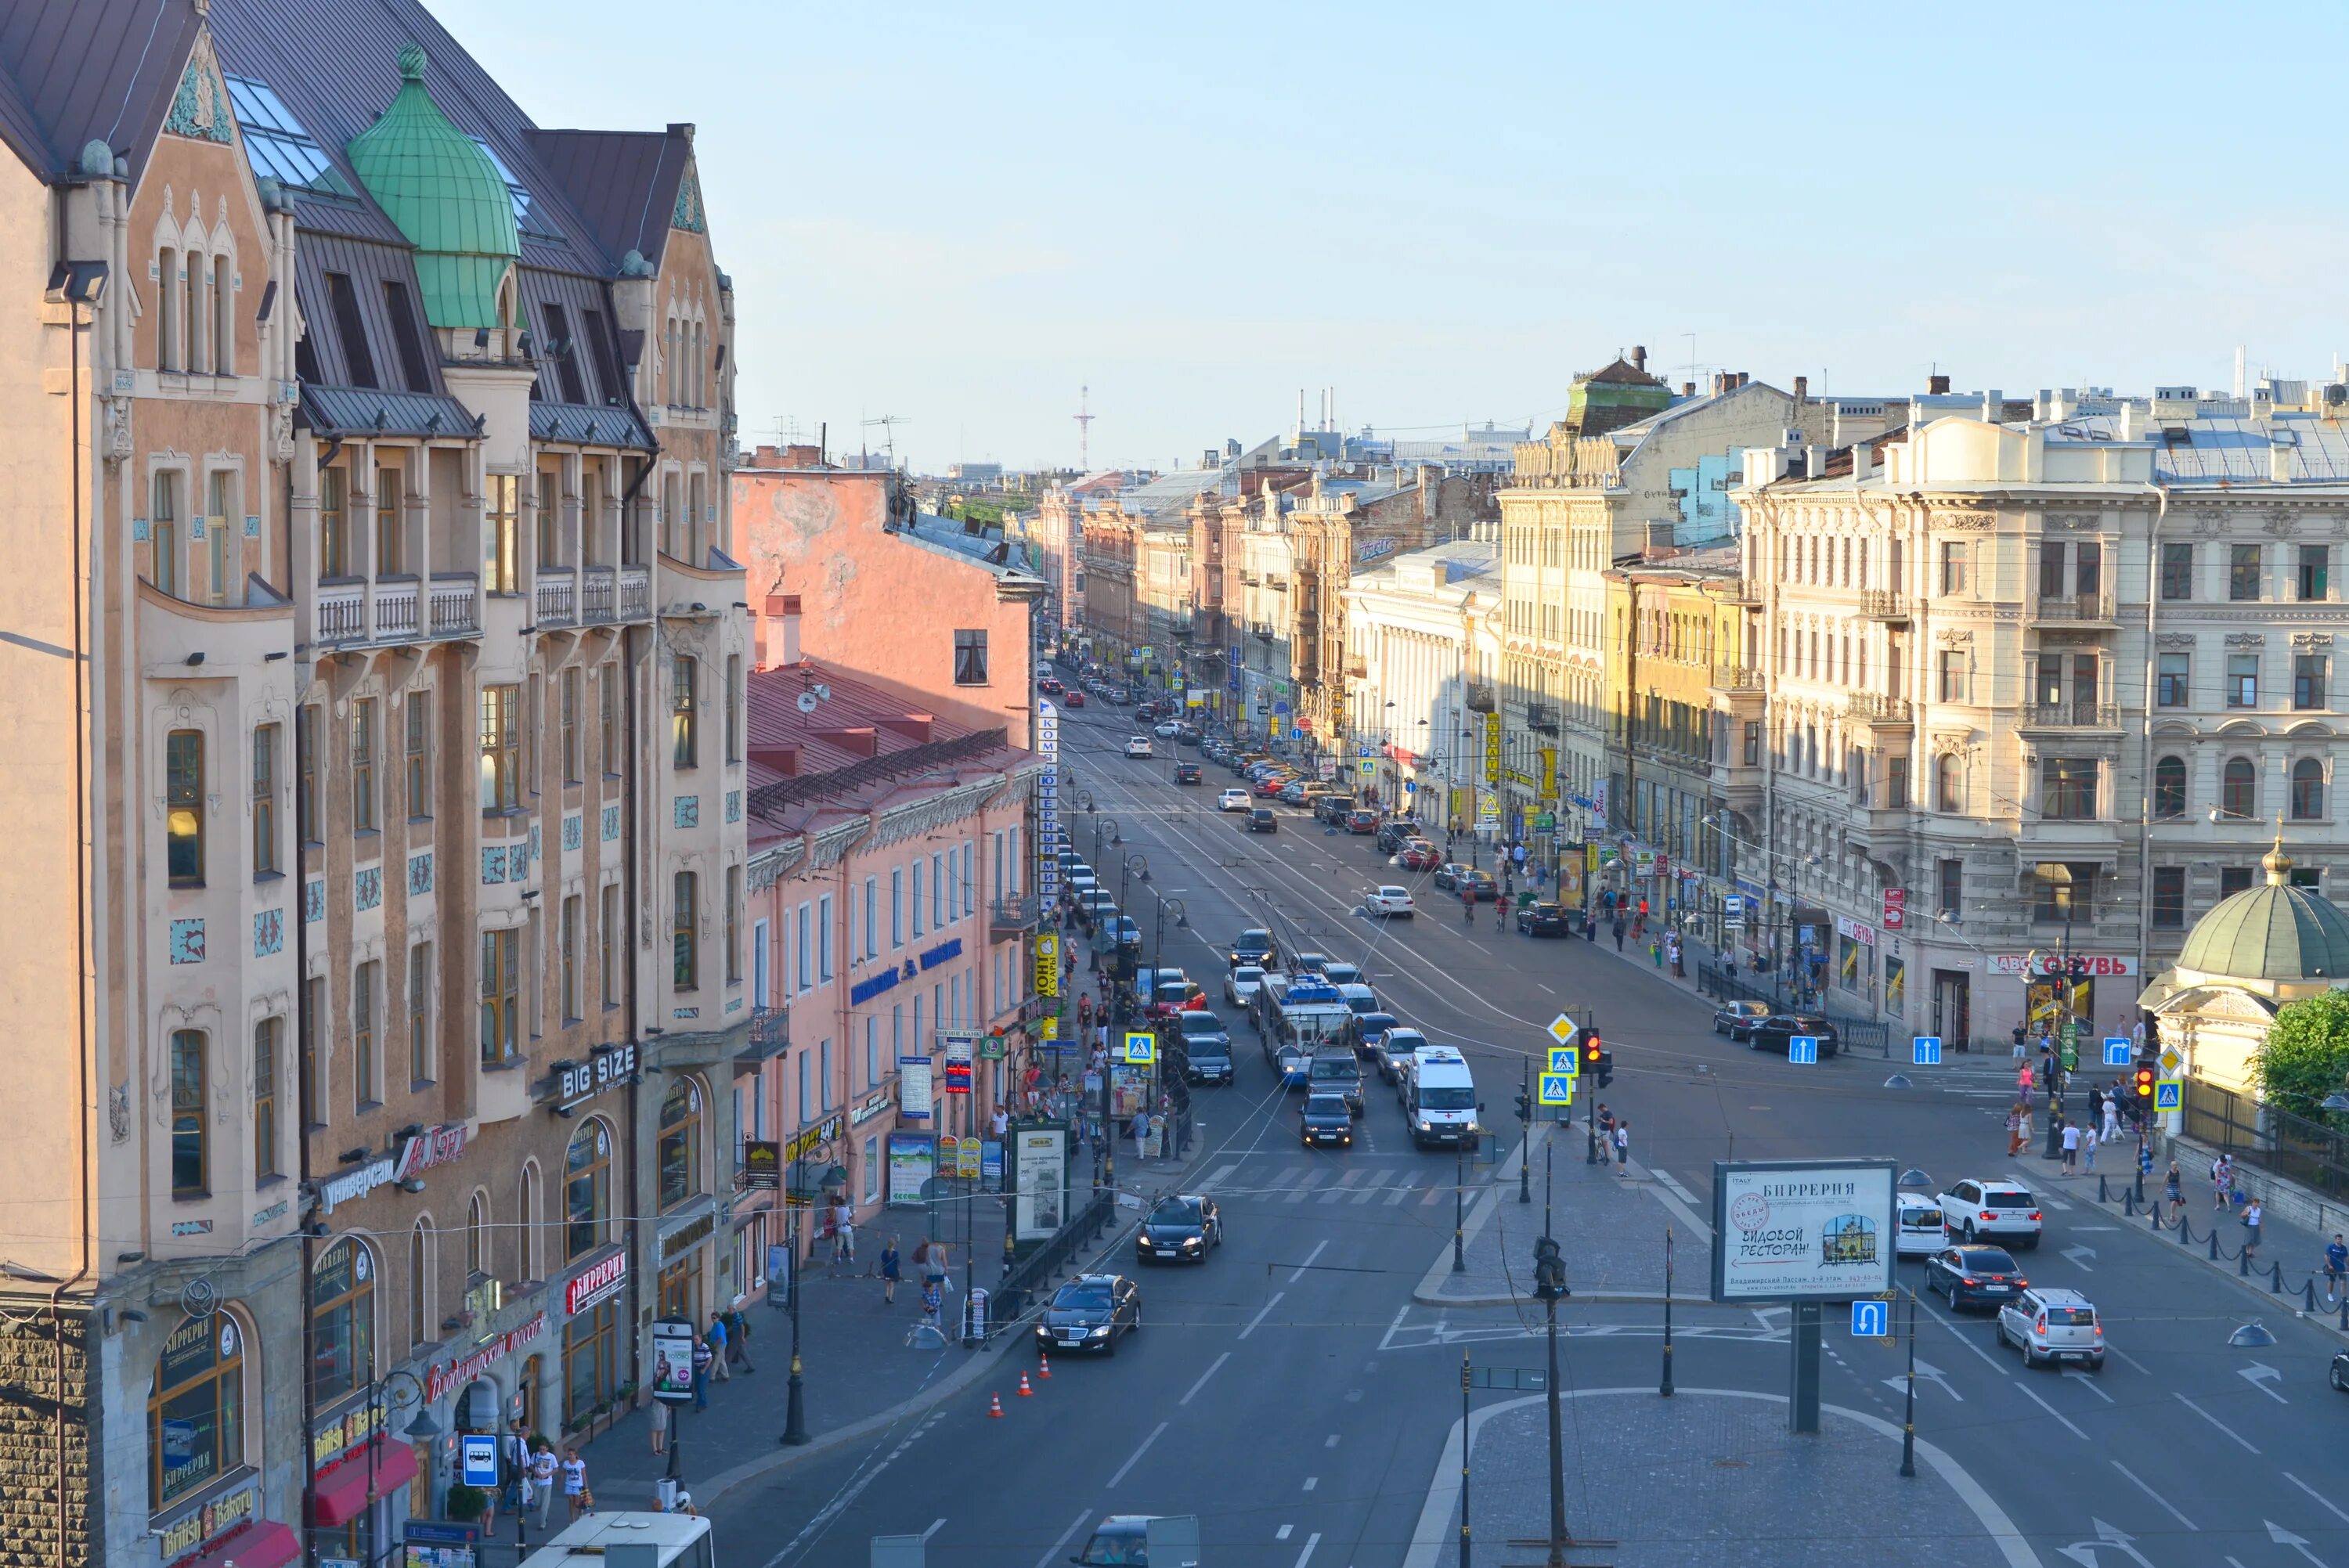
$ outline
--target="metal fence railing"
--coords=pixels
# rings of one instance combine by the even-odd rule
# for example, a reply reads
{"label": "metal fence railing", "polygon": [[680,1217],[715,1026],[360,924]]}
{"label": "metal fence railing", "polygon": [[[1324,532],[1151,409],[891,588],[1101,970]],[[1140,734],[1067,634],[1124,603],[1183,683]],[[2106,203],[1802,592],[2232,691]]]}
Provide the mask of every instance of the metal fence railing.
{"label": "metal fence railing", "polygon": [[2349,1136],[2331,1126],[2270,1107],[2261,1107],[2246,1097],[2196,1078],[2189,1078],[2185,1097],[2185,1136],[2230,1152],[2239,1163],[2250,1163],[2338,1201],[2349,1197]]}

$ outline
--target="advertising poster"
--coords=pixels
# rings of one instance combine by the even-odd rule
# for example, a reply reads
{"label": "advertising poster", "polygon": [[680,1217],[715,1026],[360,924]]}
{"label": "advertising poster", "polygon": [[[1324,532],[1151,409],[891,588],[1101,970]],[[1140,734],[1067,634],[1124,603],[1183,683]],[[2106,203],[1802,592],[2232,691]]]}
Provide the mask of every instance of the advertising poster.
{"label": "advertising poster", "polygon": [[696,1329],[693,1324],[683,1319],[663,1318],[655,1321],[651,1327],[651,1391],[657,1399],[672,1404],[689,1402],[693,1397],[692,1350]]}
{"label": "advertising poster", "polygon": [[1015,1240],[1024,1242],[1049,1240],[1060,1231],[1067,1218],[1065,1131],[1060,1129],[1019,1130],[1013,1134],[1015,1202]]}
{"label": "advertising poster", "polygon": [[1724,1303],[1848,1300],[1888,1294],[1893,1288],[1893,1204],[1896,1168],[1892,1161],[1715,1161],[1713,1203],[1713,1300]]}
{"label": "advertising poster", "polygon": [[887,1150],[888,1191],[887,1207],[921,1207],[926,1202],[935,1173],[936,1155],[934,1140],[928,1133],[894,1131],[888,1134]]}
{"label": "advertising poster", "polygon": [[1112,1117],[1122,1121],[1127,1120],[1146,1103],[1148,1086],[1148,1068],[1112,1061],[1110,1065],[1111,1110]]}
{"label": "advertising poster", "polygon": [[944,1071],[943,1092],[951,1095],[968,1095],[971,1091],[971,1078],[975,1045],[975,1038],[968,1035],[949,1035],[943,1037]]}
{"label": "advertising poster", "polygon": [[934,1108],[932,1064],[926,1056],[901,1056],[898,1059],[900,1083],[899,1113],[905,1119],[924,1120],[929,1119]]}

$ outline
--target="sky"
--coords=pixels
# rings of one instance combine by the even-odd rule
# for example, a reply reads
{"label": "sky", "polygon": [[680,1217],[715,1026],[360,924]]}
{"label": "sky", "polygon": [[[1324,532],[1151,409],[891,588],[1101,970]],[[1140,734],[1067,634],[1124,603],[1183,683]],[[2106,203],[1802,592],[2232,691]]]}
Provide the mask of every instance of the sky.
{"label": "sky", "polygon": [[736,284],[741,439],[828,431],[833,450],[885,448],[925,472],[964,459],[1074,467],[1086,387],[1092,466],[1187,467],[1229,436],[1252,443],[1316,412],[1331,387],[1340,424],[1419,439],[1474,423],[1542,424],[1564,411],[1570,378],[1638,343],[1674,382],[1723,369],[1848,396],[1907,394],[1939,368],[1957,389],[2230,385],[2238,345],[2256,372],[2323,378],[2349,344],[2339,283],[2349,234],[2337,79],[2349,10],[2335,4],[1826,6],[1674,4],[1286,5],[776,4],[771,0],[427,0],[541,126],[634,129],[692,121],[713,242]]}

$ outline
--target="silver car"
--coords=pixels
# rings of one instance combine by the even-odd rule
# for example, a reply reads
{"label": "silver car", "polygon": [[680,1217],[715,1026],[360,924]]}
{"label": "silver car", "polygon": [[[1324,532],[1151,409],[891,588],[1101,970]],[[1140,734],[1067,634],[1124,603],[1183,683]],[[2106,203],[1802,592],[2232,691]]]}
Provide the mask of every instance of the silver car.
{"label": "silver car", "polygon": [[2106,1360],[2102,1327],[2093,1303],[2082,1293],[2067,1288],[2031,1287],[2000,1307],[1997,1318],[1997,1336],[2002,1344],[2019,1348],[2026,1367],[2051,1362],[2078,1362],[2100,1371]]}

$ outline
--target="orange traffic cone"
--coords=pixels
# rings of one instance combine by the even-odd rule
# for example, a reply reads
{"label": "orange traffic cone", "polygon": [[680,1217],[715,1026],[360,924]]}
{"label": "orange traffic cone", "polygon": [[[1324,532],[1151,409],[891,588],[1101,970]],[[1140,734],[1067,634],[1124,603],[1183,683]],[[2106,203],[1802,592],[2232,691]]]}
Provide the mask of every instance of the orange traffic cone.
{"label": "orange traffic cone", "polygon": [[991,1418],[1004,1418],[1004,1412],[1000,1404],[999,1393],[990,1393],[990,1408],[988,1414]]}
{"label": "orange traffic cone", "polygon": [[1030,1386],[1029,1376],[1024,1370],[1020,1375],[1019,1386],[1017,1391],[1019,1397],[1032,1397],[1033,1391]]}
{"label": "orange traffic cone", "polygon": [[1040,1351],[1040,1367],[1038,1375],[1040,1379],[1050,1379],[1052,1376],[1050,1368],[1049,1355]]}

